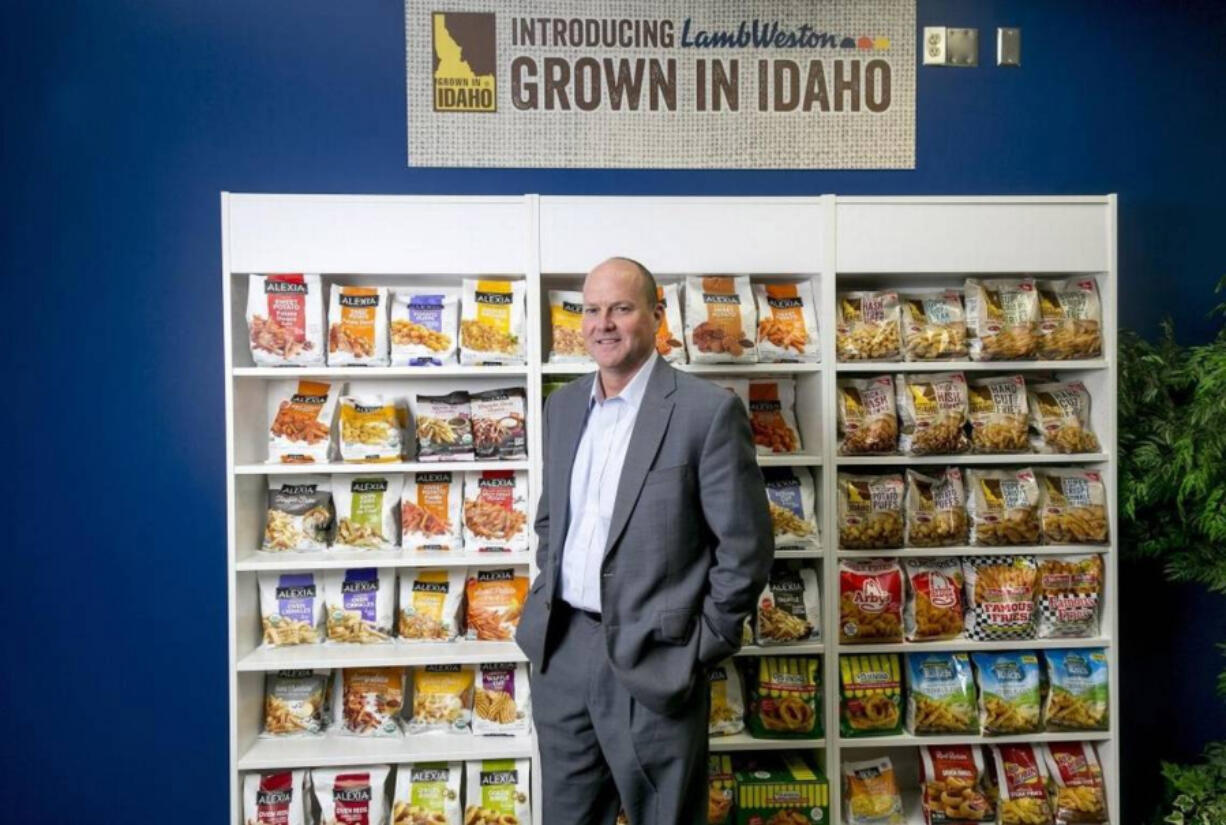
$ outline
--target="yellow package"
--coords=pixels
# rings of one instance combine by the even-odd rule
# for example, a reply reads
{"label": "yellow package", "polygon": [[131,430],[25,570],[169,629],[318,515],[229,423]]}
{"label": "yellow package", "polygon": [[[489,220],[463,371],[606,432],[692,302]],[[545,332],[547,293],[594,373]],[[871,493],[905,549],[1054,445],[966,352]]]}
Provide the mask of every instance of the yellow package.
{"label": "yellow package", "polygon": [[462,365],[501,364],[525,364],[524,330],[526,323],[525,283],[521,280],[491,279],[464,279],[463,284],[463,298],[461,308],[461,361]]}
{"label": "yellow package", "polygon": [[467,734],[471,723],[474,697],[474,672],[471,666],[455,664],[429,665],[412,669],[413,692],[412,715],[408,723],[408,733],[413,734],[431,732],[443,732]]}
{"label": "yellow package", "polygon": [[387,299],[387,289],[381,287],[332,286],[329,311],[328,366],[387,366],[389,362],[389,337]]}
{"label": "yellow package", "polygon": [[512,639],[526,598],[529,582],[527,577],[516,575],[513,568],[483,569],[474,571],[467,580],[467,638],[471,640],[494,641],[508,641]]}
{"label": "yellow package", "polygon": [[844,805],[847,825],[901,825],[905,822],[901,796],[891,760],[887,757],[873,760],[845,763],[843,767],[844,793]]}
{"label": "yellow package", "polygon": [[407,569],[401,573],[399,580],[398,634],[401,639],[416,641],[453,641],[459,636],[459,623],[465,586],[465,578],[463,569]]}
{"label": "yellow package", "polygon": [[550,363],[584,363],[592,361],[587,352],[582,332],[583,308],[583,297],[582,292],[550,290],[549,295],[552,341],[549,357]]}
{"label": "yellow package", "polygon": [[380,395],[343,396],[340,400],[340,448],[342,460],[348,462],[386,463],[400,461],[403,442],[402,434],[407,422],[407,413],[405,409]]}

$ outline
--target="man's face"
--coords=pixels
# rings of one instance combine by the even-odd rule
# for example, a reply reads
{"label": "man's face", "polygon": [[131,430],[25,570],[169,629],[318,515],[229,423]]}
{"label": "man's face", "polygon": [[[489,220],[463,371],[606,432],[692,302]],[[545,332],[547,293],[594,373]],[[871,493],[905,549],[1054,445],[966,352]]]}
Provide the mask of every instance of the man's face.
{"label": "man's face", "polygon": [[632,264],[614,260],[603,263],[587,275],[583,288],[584,307],[582,331],[587,349],[600,368],[620,372],[635,368],[647,358],[654,347],[656,331],[663,313],[657,302],[648,303],[640,273]]}

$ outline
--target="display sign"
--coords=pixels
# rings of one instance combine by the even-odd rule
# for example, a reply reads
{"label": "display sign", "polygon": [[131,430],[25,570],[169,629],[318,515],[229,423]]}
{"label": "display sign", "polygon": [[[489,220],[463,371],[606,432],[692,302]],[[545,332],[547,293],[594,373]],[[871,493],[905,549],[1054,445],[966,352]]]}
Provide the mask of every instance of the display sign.
{"label": "display sign", "polygon": [[826,0],[822,2],[637,0],[406,0],[406,62],[408,105],[408,163],[415,166],[896,169],[915,167],[915,0]]}

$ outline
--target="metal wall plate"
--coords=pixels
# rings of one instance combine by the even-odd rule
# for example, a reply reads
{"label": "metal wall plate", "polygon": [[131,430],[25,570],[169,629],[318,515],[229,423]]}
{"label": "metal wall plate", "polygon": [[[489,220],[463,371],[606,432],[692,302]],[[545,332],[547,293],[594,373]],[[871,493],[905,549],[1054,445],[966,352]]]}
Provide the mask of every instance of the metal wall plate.
{"label": "metal wall plate", "polygon": [[997,27],[997,66],[1020,67],[1021,37],[1020,28],[1008,27]]}
{"label": "metal wall plate", "polygon": [[973,28],[946,28],[946,65],[961,67],[974,67],[978,65],[978,30]]}

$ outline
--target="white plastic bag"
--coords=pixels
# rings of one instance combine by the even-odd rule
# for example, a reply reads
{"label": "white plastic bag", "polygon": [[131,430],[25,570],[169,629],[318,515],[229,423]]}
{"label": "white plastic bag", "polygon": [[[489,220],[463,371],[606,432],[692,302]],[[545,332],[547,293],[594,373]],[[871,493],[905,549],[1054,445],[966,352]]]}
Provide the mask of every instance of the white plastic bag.
{"label": "white plastic bag", "polygon": [[256,366],[314,366],[324,364],[323,306],[322,287],[319,274],[281,274],[259,275],[253,274],[249,278],[246,318],[248,326],[251,356]]}
{"label": "white plastic bag", "polygon": [[530,789],[530,763],[528,759],[468,761],[467,766],[467,778],[465,794],[465,825],[502,825],[513,822],[524,824],[531,822]]}
{"label": "white plastic bag", "polygon": [[272,382],[268,386],[269,463],[327,463],[331,454],[331,431],[340,389],[339,385],[310,380],[285,380]]}
{"label": "white plastic bag", "polygon": [[311,771],[311,778],[319,814],[319,825],[386,825],[388,813],[387,794],[387,782],[390,772],[389,766],[347,766],[335,768],[316,768]]}
{"label": "white plastic bag", "polygon": [[303,572],[259,573],[258,578],[263,643],[274,647],[320,643],[324,619],[324,602],[323,583],[319,573],[310,571]]}
{"label": "white plastic bag", "polygon": [[463,762],[439,762],[397,765],[391,825],[462,825],[461,790]]}
{"label": "white plastic bag", "polygon": [[525,336],[526,316],[525,282],[521,280],[491,279],[464,279],[461,309],[461,363],[465,365],[498,364],[522,364],[526,362]]}
{"label": "white plastic bag", "polygon": [[462,514],[463,506],[462,473],[427,471],[405,474],[400,508],[401,512],[402,546],[409,551],[459,551],[463,548],[462,529]]}
{"label": "white plastic bag", "polygon": [[338,475],[333,477],[333,489],[336,506],[337,528],[333,551],[394,550],[397,545],[397,513],[403,482],[402,475],[360,476]]}
{"label": "white plastic bag", "polygon": [[247,773],[243,778],[243,825],[306,825],[307,789],[304,783],[305,770]]}
{"label": "white plastic bag", "polygon": [[758,353],[755,341],[756,311],[749,276],[689,276],[686,281],[685,341],[692,363],[754,363],[758,361]]}
{"label": "white plastic bag", "polygon": [[457,359],[459,292],[456,288],[438,287],[423,287],[419,289],[395,289],[392,294],[390,331],[392,366],[438,366],[455,363]]}
{"label": "white plastic bag", "polygon": [[328,366],[387,366],[389,361],[388,328],[388,293],[386,287],[365,287],[334,285],[330,291],[328,350]]}
{"label": "white plastic bag", "polygon": [[476,669],[475,675],[476,681],[472,722],[473,733],[477,735],[514,735],[527,734],[531,726],[530,688],[526,664],[518,663],[481,663]]}
{"label": "white plastic bag", "polygon": [[366,644],[390,642],[392,632],[395,577],[393,568],[357,568],[324,571],[325,615],[328,643],[351,643]]}
{"label": "white plastic bag", "polygon": [[756,298],[758,314],[757,339],[760,361],[765,362],[816,362],[820,360],[820,344],[812,281],[802,281],[794,284],[782,283],[754,284],[753,288]]}

